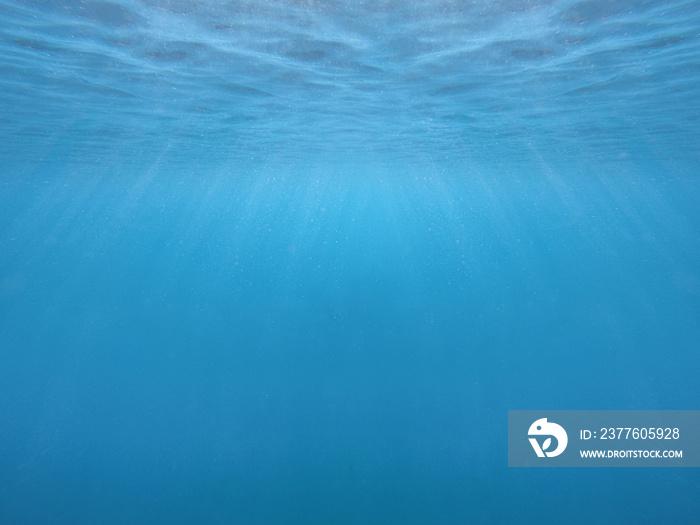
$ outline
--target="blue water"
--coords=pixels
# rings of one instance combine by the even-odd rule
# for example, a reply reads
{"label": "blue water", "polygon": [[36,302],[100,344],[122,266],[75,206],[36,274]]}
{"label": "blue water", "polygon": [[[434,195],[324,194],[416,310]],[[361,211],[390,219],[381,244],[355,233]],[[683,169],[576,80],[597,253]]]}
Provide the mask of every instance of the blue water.
{"label": "blue water", "polygon": [[388,1],[0,0],[0,524],[615,523],[697,523],[700,515],[699,469],[507,469],[507,410],[511,409],[699,409],[700,390],[700,6],[694,1],[554,0]]}

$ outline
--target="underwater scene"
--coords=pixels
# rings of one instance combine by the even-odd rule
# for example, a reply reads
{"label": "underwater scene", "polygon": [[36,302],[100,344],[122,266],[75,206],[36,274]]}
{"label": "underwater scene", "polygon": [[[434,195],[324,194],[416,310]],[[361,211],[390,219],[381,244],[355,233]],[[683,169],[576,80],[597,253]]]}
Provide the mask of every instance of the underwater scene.
{"label": "underwater scene", "polygon": [[508,468],[508,410],[700,410],[700,3],[686,0],[0,0],[0,524],[243,524],[700,523],[700,468]]}

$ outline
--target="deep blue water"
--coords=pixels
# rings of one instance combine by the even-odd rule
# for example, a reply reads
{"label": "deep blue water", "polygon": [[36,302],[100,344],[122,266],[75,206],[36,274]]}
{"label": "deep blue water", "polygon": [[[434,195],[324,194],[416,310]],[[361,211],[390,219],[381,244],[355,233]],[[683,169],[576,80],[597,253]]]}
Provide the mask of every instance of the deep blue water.
{"label": "deep blue water", "polygon": [[507,410],[511,409],[699,409],[700,384],[700,5],[694,1],[549,0],[402,1],[18,1],[0,0],[0,524],[353,523],[697,523],[700,518],[699,469],[507,469]]}

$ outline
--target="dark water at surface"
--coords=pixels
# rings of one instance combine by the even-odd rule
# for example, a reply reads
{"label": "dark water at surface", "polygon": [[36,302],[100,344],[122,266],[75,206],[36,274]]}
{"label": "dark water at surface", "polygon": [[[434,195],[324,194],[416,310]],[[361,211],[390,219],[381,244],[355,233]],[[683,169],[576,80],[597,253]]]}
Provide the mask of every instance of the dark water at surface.
{"label": "dark water at surface", "polygon": [[697,409],[700,392],[700,181],[698,174],[700,9],[696,2],[595,1],[401,2],[217,2],[136,0],[120,2],[0,2],[0,504],[0,523],[540,523],[696,523],[700,514],[698,469],[507,469],[506,419],[508,409]]}

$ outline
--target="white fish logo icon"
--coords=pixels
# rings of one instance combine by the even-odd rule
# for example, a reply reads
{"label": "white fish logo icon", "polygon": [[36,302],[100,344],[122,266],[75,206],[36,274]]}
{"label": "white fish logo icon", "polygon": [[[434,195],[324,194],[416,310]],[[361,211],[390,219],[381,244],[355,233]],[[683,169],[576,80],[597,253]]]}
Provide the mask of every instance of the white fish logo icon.
{"label": "white fish logo icon", "polygon": [[[555,457],[560,455],[566,449],[568,442],[568,437],[566,432],[563,427],[555,423],[547,421],[547,417],[535,421],[530,427],[528,433],[529,436],[550,436],[543,443],[541,447],[535,437],[529,437],[530,442],[538,457]],[[556,438],[557,446],[553,451],[548,451],[552,443],[552,437]]]}

